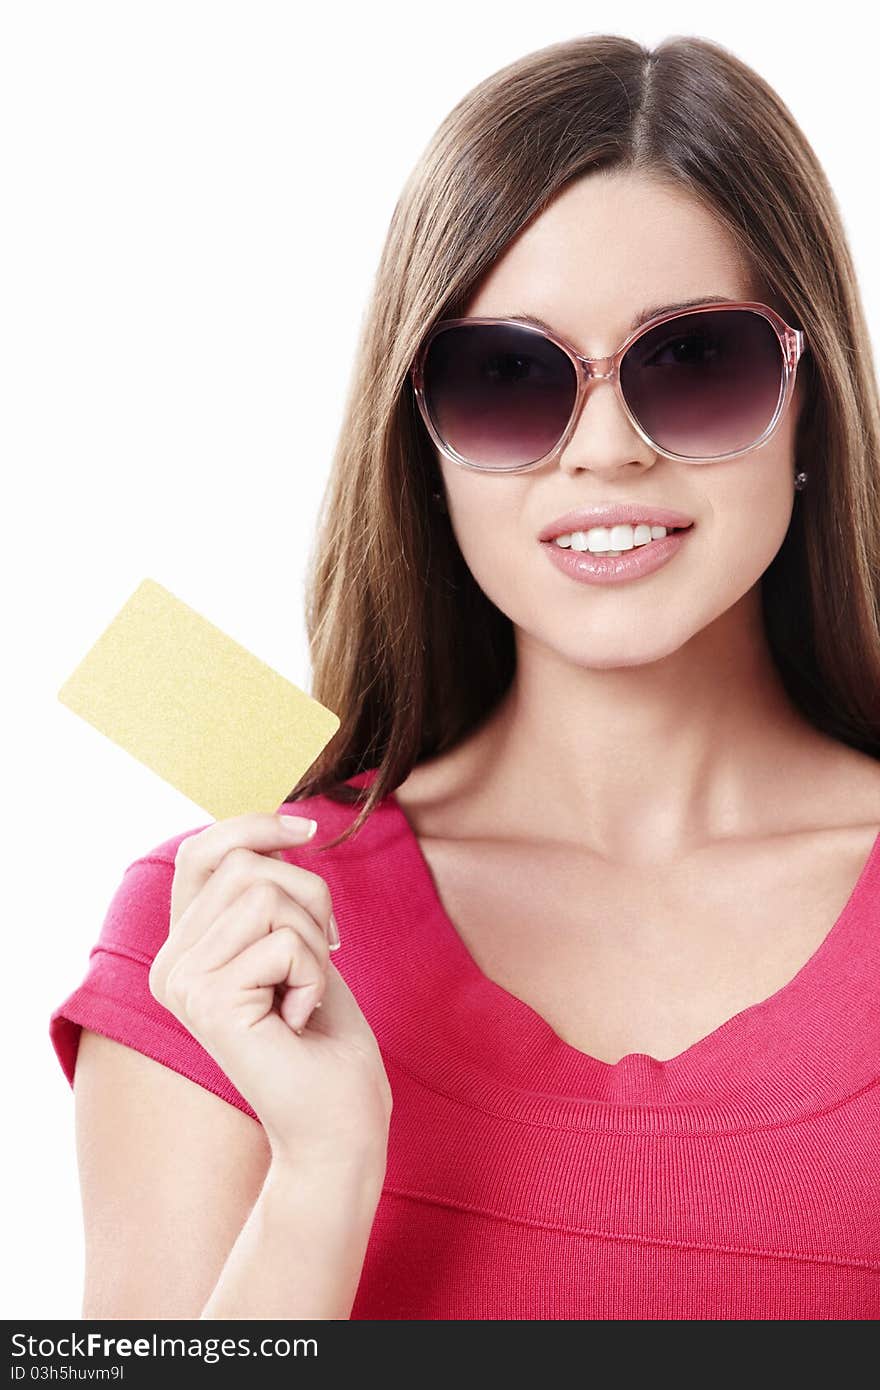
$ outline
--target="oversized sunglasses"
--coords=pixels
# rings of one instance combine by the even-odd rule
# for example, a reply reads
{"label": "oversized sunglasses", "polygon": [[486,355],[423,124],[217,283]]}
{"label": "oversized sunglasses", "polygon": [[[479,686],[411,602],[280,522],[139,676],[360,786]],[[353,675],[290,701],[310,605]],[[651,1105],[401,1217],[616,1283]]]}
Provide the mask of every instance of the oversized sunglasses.
{"label": "oversized sunglasses", "polygon": [[722,301],[662,315],[635,329],[610,358],[588,358],[558,334],[527,320],[515,318],[452,318],[439,321],[424,337],[410,370],[414,393],[427,430],[439,450],[454,463],[484,471],[521,472],[552,460],[562,451],[574,431],[592,381],[610,380],[635,431],[652,449],[674,460],[707,463],[734,458],[766,443],[782,419],[794,389],[798,361],[807,346],[803,330],[789,326],[777,312],[762,303]]}

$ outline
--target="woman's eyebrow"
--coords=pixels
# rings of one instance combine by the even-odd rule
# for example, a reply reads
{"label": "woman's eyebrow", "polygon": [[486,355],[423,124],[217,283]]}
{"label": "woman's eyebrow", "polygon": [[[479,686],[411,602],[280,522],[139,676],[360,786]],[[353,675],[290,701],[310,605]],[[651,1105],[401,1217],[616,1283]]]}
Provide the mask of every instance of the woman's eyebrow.
{"label": "woman's eyebrow", "polygon": [[703,295],[677,302],[655,306],[640,311],[631,322],[630,331],[640,326],[645,322],[664,313],[669,313],[688,308],[709,303],[730,303],[739,302],[731,297],[716,293],[716,294]]}
{"label": "woman's eyebrow", "polygon": [[[739,302],[731,297],[720,294],[708,294],[676,302],[653,306],[642,310],[635,315],[627,332],[631,332],[644,323],[657,316],[709,303],[730,303]],[[550,333],[556,333],[555,328],[538,316],[523,312],[516,312],[508,317],[533,324]]]}

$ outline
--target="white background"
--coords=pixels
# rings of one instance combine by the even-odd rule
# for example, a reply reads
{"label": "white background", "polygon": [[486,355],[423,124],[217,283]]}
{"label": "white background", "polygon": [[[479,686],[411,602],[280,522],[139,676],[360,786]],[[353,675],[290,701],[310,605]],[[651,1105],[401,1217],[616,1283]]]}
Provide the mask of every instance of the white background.
{"label": "white background", "polygon": [[48,1016],[82,978],[108,902],[127,863],[170,835],[208,822],[209,816],[60,704],[56,692],[142,579],[150,575],[305,690],[310,680],[303,611],[305,561],[334,443],[357,335],[393,207],[412,165],[447,111],[482,78],[526,52],[582,33],[610,31],[653,44],[673,33],[716,38],[768,79],[792,111],[830,176],[848,231],[874,340],[878,313],[875,53],[854,3],[789,14],[765,4],[618,3],[611,8],[543,0],[540,6],[481,3],[333,5],[175,0],[46,3],[8,0],[0,8],[0,448],[3,466],[4,958],[3,1318],[80,1317],[83,1243],[70,1090],[48,1040]]}

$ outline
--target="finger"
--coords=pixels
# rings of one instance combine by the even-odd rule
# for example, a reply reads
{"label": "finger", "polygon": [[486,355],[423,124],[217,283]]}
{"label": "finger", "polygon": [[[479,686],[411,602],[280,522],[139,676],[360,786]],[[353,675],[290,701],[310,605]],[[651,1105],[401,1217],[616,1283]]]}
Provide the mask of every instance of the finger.
{"label": "finger", "polygon": [[228,996],[237,990],[247,990],[265,987],[273,993],[276,986],[292,989],[322,985],[325,970],[295,929],[283,926],[269,935],[260,938],[215,972],[219,988]]}
{"label": "finger", "polygon": [[256,996],[249,1001],[265,1012],[273,1006],[277,988],[283,990],[279,1011],[286,1022],[296,1031],[301,1029],[324,993],[325,973],[320,963],[294,929],[284,927],[254,942],[217,972],[218,984],[227,994]]}
{"label": "finger", "polygon": [[172,924],[207,881],[229,851],[239,846],[255,850],[278,850],[305,843],[312,837],[311,821],[304,817],[274,815],[266,813],[250,813],[217,821],[199,831],[185,837],[178,846],[175,858],[175,876],[172,892]]}
{"label": "finger", "polygon": [[[320,1007],[311,1019],[308,1032],[313,1030],[346,1041],[363,1049],[371,1051],[377,1047],[377,1040],[350,987],[331,961],[323,977],[323,991],[320,997]],[[281,996],[278,1009],[283,1009],[283,999],[286,992],[286,986],[276,987]]]}
{"label": "finger", "polygon": [[207,971],[218,970],[260,938],[285,926],[295,929],[325,970],[329,960],[329,944],[321,927],[299,903],[292,900],[279,884],[266,878],[252,882],[203,930],[189,947],[184,947],[188,968]]}
{"label": "finger", "polygon": [[327,940],[330,936],[329,918],[332,911],[332,898],[325,880],[319,875],[299,865],[279,861],[241,846],[229,851],[190,905],[177,920],[171,930],[179,946],[185,949],[203,933],[209,922],[218,916],[233,899],[239,896],[257,879],[265,879],[276,883],[310,915]]}

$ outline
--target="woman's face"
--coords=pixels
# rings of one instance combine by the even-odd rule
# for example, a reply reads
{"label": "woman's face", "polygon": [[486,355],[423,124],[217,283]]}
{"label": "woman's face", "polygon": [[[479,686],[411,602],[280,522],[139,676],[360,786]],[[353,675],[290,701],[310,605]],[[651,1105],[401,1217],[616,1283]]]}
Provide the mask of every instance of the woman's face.
{"label": "woman's face", "polygon": [[[729,609],[757,583],[779,549],[789,525],[794,497],[794,436],[801,395],[799,387],[772,438],[759,449],[726,462],[695,465],[674,461],[654,451],[631,427],[610,381],[593,381],[574,434],[556,460],[522,475],[471,471],[435,454],[444,480],[450,519],[462,554],[480,588],[521,632],[590,668],[635,665],[668,655]],[[587,357],[611,355],[623,341],[638,310],[706,295],[761,301],[762,296],[724,228],[695,201],[643,176],[616,173],[589,175],[568,186],[498,259],[462,316],[537,315]],[[545,525],[573,508],[621,501],[668,507],[693,518],[695,525],[676,555],[657,571],[623,583],[583,584],[559,570],[536,537]]]}

